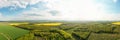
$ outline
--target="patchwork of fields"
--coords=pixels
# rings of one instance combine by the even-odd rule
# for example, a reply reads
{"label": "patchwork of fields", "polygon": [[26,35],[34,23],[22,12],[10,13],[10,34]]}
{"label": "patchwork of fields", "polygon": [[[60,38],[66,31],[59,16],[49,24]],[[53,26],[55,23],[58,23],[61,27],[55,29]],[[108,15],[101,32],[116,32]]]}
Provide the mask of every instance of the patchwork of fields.
{"label": "patchwork of fields", "polygon": [[60,22],[56,23],[57,22],[53,23],[55,22],[50,23],[52,22],[47,22],[43,23],[45,22],[40,23],[42,22],[36,22],[38,23],[35,22],[31,23],[27,22],[29,23],[19,22],[21,23],[17,22],[19,23],[13,23],[1,24],[0,22],[0,40],[120,40],[120,22],[84,22],[80,23],[76,22],[62,22],[58,23]]}

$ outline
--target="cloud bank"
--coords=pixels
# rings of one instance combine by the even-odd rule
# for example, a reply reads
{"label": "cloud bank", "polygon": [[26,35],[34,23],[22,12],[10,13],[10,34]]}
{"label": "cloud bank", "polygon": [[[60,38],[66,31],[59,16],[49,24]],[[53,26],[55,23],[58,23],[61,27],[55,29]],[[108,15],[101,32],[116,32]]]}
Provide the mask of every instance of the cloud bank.
{"label": "cloud bank", "polygon": [[[30,10],[26,10],[21,12],[17,15],[15,15],[19,17],[12,16],[14,17],[9,18],[9,20],[14,20],[12,19],[17,20],[78,20],[76,21],[83,20],[120,20],[120,16],[119,16],[120,14],[113,13],[109,13],[105,11],[107,7],[108,6],[103,3],[96,3],[95,0],[0,0],[0,8],[11,6],[17,7],[26,8],[27,5],[33,5],[40,2],[45,2],[44,6],[48,8],[49,9],[43,10],[41,10],[37,8],[31,8]],[[118,1],[116,0],[112,0],[114,3]],[[2,17],[1,15],[0,13],[0,17]]]}

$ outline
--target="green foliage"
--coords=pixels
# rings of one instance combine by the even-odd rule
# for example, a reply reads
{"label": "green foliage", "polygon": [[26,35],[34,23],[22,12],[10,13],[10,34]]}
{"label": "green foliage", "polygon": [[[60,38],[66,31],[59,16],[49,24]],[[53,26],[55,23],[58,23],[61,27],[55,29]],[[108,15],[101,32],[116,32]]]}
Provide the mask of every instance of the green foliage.
{"label": "green foliage", "polygon": [[74,32],[73,34],[78,36],[83,39],[86,39],[90,32]]}
{"label": "green foliage", "polygon": [[74,40],[74,39],[71,34],[68,33],[62,30],[58,30],[59,33],[63,36],[65,36],[63,37],[67,40]]}
{"label": "green foliage", "polygon": [[23,24],[21,25],[15,26],[23,29],[32,30],[34,29],[34,25]]}
{"label": "green foliage", "polygon": [[34,38],[34,34],[32,33],[28,34],[27,34],[15,40],[33,40]]}
{"label": "green foliage", "polygon": [[[64,37],[59,34],[60,33],[49,31],[51,30],[33,30],[32,33],[34,33],[35,37],[36,36],[34,40],[42,40],[42,39],[46,40],[65,40]],[[40,38],[41,38],[41,39],[40,39]]]}
{"label": "green foliage", "polygon": [[113,31],[117,33],[120,33],[120,26],[116,26],[116,29],[114,30]]}
{"label": "green foliage", "polygon": [[105,34],[107,33],[100,34],[92,33],[90,37],[89,36],[89,40],[116,40],[120,39],[120,34]]}

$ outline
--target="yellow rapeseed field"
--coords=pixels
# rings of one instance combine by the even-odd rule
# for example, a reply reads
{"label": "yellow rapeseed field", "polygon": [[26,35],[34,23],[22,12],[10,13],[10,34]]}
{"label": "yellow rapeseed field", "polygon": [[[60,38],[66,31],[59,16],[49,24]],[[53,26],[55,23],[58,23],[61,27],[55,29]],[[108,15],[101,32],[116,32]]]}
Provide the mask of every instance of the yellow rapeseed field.
{"label": "yellow rapeseed field", "polygon": [[62,24],[63,23],[40,23],[38,24],[33,24],[35,25],[42,26],[40,25],[47,26],[58,26]]}
{"label": "yellow rapeseed field", "polygon": [[116,25],[120,25],[120,22],[113,22],[112,24]]}
{"label": "yellow rapeseed field", "polygon": [[14,24],[16,26],[22,24],[30,24],[28,23],[12,23],[8,24],[13,26]]}

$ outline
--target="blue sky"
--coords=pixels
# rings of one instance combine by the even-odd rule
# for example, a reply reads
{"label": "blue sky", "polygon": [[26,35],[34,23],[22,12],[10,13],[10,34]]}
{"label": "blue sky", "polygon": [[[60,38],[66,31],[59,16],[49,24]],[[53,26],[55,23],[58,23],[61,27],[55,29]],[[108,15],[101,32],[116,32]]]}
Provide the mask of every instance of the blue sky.
{"label": "blue sky", "polygon": [[4,14],[2,15],[5,16],[13,16],[18,14],[24,11],[31,10],[33,8],[37,8],[41,10],[44,10],[48,8],[42,5],[46,4],[43,2],[38,2],[38,3],[31,5],[30,4],[26,5],[26,8],[22,8],[18,6],[8,6],[0,8],[0,13]]}
{"label": "blue sky", "polygon": [[0,20],[120,20],[120,0],[0,0]]}
{"label": "blue sky", "polygon": [[99,1],[105,4],[106,5],[108,6],[105,8],[107,12],[120,13],[120,0],[117,0],[117,2],[113,2],[112,0],[108,0],[104,1]]}

